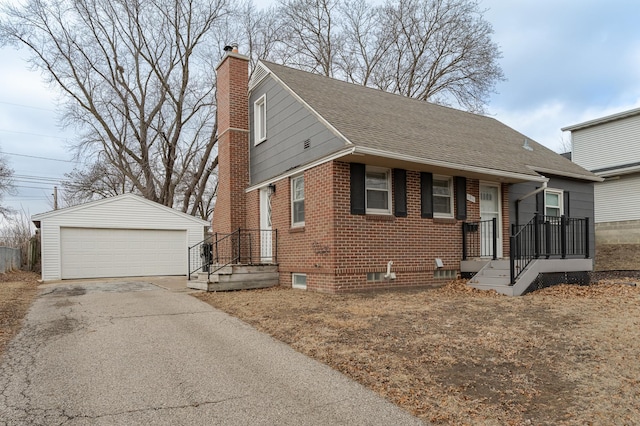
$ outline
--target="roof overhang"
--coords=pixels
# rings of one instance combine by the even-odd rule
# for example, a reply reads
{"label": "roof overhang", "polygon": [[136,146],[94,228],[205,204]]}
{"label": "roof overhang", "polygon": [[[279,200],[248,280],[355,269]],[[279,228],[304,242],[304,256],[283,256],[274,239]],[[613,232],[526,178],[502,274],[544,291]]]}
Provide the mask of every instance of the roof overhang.
{"label": "roof overhang", "polygon": [[309,169],[330,161],[337,160],[350,163],[361,163],[373,166],[411,170],[451,176],[463,176],[468,178],[509,183],[534,182],[545,182],[549,179],[539,174],[526,174],[492,169],[469,165],[451,163],[437,160],[424,159],[411,156],[368,148],[352,146],[310,163],[293,169],[269,179],[250,186],[245,190],[248,192],[265,187],[282,179],[297,175]]}
{"label": "roof overhang", "polygon": [[640,108],[634,109],[611,115],[587,121],[573,125],[561,128],[562,131],[574,131],[618,120],[630,117],[637,115],[640,115]]}
{"label": "roof overhang", "polygon": [[552,175],[570,178],[575,179],[588,181],[595,182],[600,182],[604,180],[600,177],[595,175],[586,175],[573,173],[564,171],[560,171],[541,167],[531,167],[531,169],[539,173],[542,173],[546,175]]}
{"label": "roof overhang", "polygon": [[[547,181],[546,177],[536,174],[527,174],[488,168],[470,165],[447,162],[439,160],[428,159],[369,148],[361,147],[354,147],[354,153],[344,158],[345,161],[352,162],[363,162],[367,164],[387,167],[392,168],[400,168],[418,171],[423,171],[438,174],[462,176],[475,179],[486,180],[494,180],[507,183],[516,183],[528,181],[539,182]],[[367,157],[367,161],[362,161],[363,157]]]}
{"label": "roof overhang", "polygon": [[593,173],[602,178],[606,178],[616,176],[626,175],[636,173],[640,173],[640,165],[636,165],[636,166],[611,169],[604,170],[600,171],[594,171]]}

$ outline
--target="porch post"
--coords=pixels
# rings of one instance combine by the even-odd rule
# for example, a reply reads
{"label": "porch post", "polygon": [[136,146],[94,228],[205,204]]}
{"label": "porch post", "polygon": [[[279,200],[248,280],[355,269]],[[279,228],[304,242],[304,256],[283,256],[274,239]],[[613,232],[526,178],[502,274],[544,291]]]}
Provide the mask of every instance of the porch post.
{"label": "porch post", "polygon": [[514,253],[515,241],[515,236],[511,234],[510,239],[510,283],[513,285],[515,282],[515,257]]}
{"label": "porch post", "polygon": [[589,217],[585,217],[585,259],[586,259],[590,258],[589,247],[590,249],[589,229],[590,229],[589,224]]}
{"label": "porch post", "polygon": [[493,260],[497,260],[497,218],[493,217],[495,218],[492,218],[493,232]]}
{"label": "porch post", "polygon": [[241,247],[241,228],[238,228],[237,233],[238,231],[238,242],[237,263],[240,264],[241,262],[241,252],[242,254]]}
{"label": "porch post", "polygon": [[535,255],[536,259],[540,257],[540,228],[538,225],[540,222],[538,218],[538,213],[536,212],[533,216],[533,244],[535,252]]}
{"label": "porch post", "polygon": [[467,258],[467,250],[466,231],[466,223],[462,221],[462,249],[463,251],[462,256],[462,260],[466,260]]}
{"label": "porch post", "polygon": [[567,223],[566,216],[562,214],[561,219],[561,228],[560,232],[561,244],[561,255],[562,259],[566,259],[567,247],[567,233],[566,229]]}

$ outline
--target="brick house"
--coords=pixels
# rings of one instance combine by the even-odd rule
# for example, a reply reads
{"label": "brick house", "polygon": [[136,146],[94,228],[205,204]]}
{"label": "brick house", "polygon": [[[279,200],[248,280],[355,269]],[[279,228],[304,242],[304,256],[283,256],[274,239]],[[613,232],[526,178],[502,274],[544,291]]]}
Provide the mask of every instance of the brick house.
{"label": "brick house", "polygon": [[[592,266],[593,183],[598,177],[494,119],[399,96],[266,62],[259,62],[249,79],[247,57],[229,50],[218,67],[219,188],[213,222],[212,267],[231,262],[247,264],[277,264],[280,285],[333,293],[375,289],[436,285],[461,275],[480,277],[487,268],[502,271],[484,283],[477,279],[477,286],[509,286],[524,269],[541,272],[587,272]],[[570,249],[554,240],[559,228],[569,230]],[[532,268],[539,259],[550,260],[557,257],[555,267]],[[511,259],[509,276],[510,243],[519,247],[515,262]],[[530,239],[540,231],[547,237],[536,244]],[[513,230],[525,231],[525,240],[511,237]],[[558,223],[540,218],[555,216]],[[532,256],[527,246],[538,248]],[[524,253],[528,263],[518,263]],[[539,219],[530,225],[536,211]],[[581,221],[565,222],[574,216]]]}

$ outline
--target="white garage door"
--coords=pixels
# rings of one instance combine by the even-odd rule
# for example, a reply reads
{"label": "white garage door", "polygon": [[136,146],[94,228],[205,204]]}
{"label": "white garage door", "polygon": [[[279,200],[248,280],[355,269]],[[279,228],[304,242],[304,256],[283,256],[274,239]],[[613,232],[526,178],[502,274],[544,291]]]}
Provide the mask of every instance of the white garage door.
{"label": "white garage door", "polygon": [[61,228],[61,275],[63,279],[113,277],[165,275],[182,275],[186,273],[187,262],[186,231],[175,230],[141,230],[117,229]]}

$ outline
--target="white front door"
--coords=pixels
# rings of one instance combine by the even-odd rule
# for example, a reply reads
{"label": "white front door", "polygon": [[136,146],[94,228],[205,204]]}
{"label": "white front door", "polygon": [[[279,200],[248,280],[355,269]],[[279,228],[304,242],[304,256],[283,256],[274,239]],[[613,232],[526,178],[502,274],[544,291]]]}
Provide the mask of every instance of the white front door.
{"label": "white front door", "polygon": [[271,217],[272,213],[271,204],[271,193],[269,188],[262,188],[260,191],[260,249],[261,263],[272,262],[272,243],[273,239],[272,234],[272,224]]}
{"label": "white front door", "polygon": [[[484,183],[480,185],[480,202],[481,234],[480,238],[481,246],[481,257],[490,257],[493,253],[493,243],[495,238],[497,248],[496,257],[502,258],[502,249],[501,226],[502,228],[501,213],[500,184],[488,183]],[[495,233],[490,221],[495,218],[496,220],[496,226]]]}

